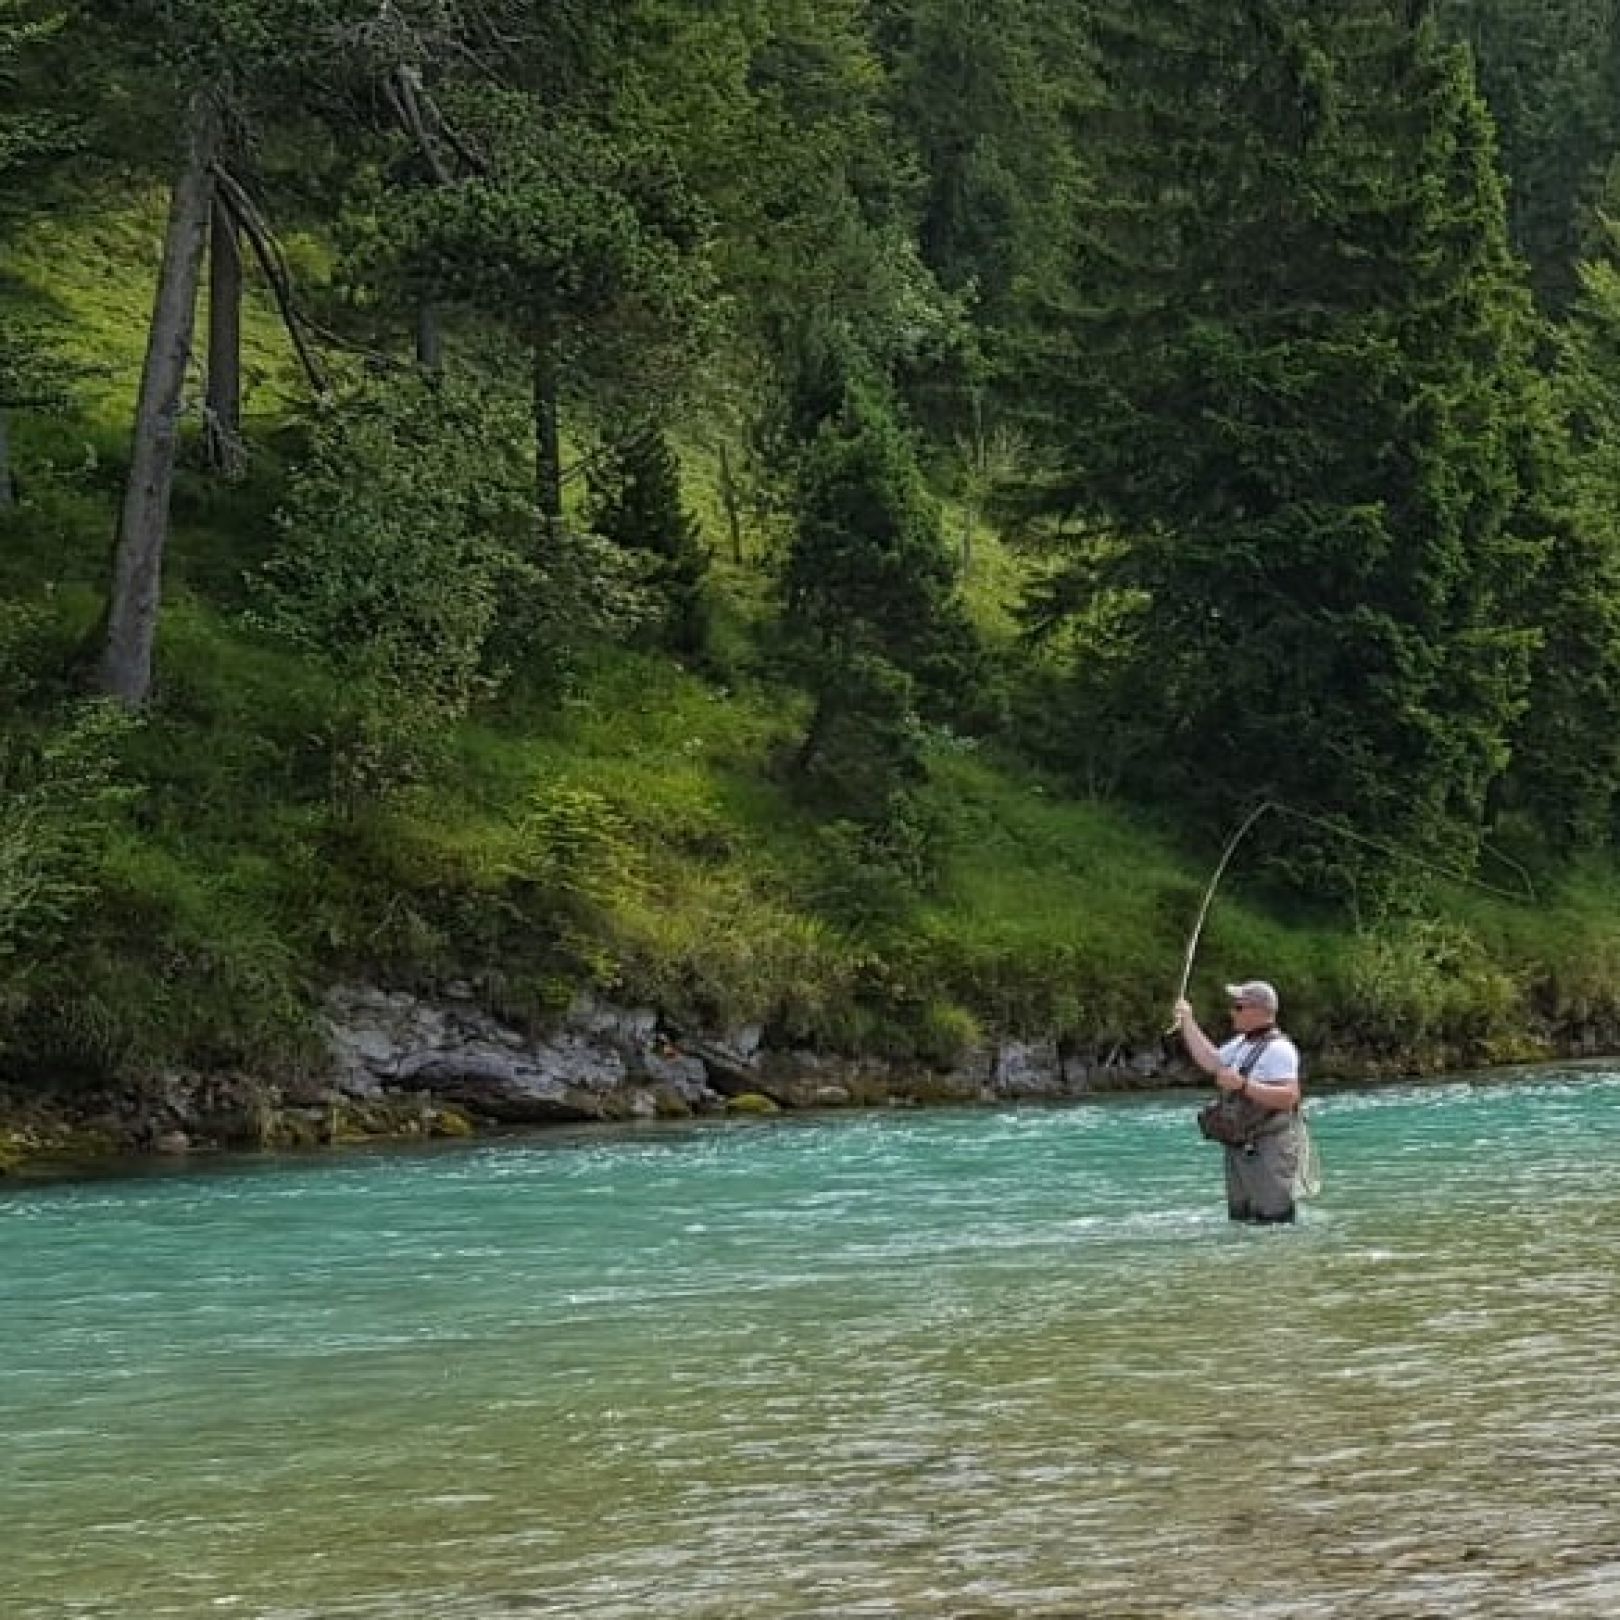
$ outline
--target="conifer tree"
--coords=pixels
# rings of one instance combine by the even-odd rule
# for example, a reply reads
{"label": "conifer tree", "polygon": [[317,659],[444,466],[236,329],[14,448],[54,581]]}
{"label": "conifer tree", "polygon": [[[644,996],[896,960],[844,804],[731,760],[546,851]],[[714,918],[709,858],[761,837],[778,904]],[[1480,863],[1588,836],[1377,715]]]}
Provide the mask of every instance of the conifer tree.
{"label": "conifer tree", "polygon": [[565,389],[577,390],[586,376],[622,389],[640,366],[646,384],[664,355],[681,350],[700,319],[705,287],[703,215],[665,151],[633,132],[605,131],[570,113],[557,114],[531,92],[487,86],[463,90],[450,102],[477,167],[448,185],[399,193],[381,210],[373,250],[419,298],[466,305],[486,317],[508,322],[528,357],[534,416],[538,511],[552,531],[562,522],[562,405]]}
{"label": "conifer tree", "polygon": [[851,383],[843,410],[825,423],[806,455],[800,478],[798,527],[784,573],[785,626],[817,705],[798,757],[799,770],[864,815],[879,815],[892,794],[915,782],[922,773],[919,721],[946,721],[959,708],[974,676],[974,640],[957,591],[953,563],[941,531],[938,510],[927,494],[910,445],[876,383]]}
{"label": "conifer tree", "polygon": [[[1100,584],[1146,605],[1134,682],[1149,761],[1136,786],[1182,793],[1223,821],[1237,802],[1267,793],[1308,811],[1348,815],[1367,834],[1464,859],[1472,855],[1524,696],[1533,633],[1520,610],[1547,540],[1529,529],[1511,432],[1531,378],[1529,301],[1509,248],[1491,130],[1463,51],[1443,46],[1432,21],[1391,0],[1356,0],[1327,10],[1307,0],[1181,6],[1155,1],[1108,12],[1098,42],[1111,97],[1088,133],[1107,199],[1089,219],[1069,304],[1047,311],[1061,342],[1047,357],[1060,474],[1043,494],[1049,509],[1116,537],[1080,597]],[[1319,877],[1343,864],[1349,845],[1332,839],[1315,851],[1291,829],[1295,857]]]}
{"label": "conifer tree", "polygon": [[151,693],[171,503],[203,265],[217,197],[229,188],[225,165],[236,135],[267,107],[290,119],[305,105],[309,82],[322,70],[355,16],[360,0],[275,0],[275,4],[252,4],[247,0],[109,0],[93,17],[94,44],[113,60],[125,101],[169,122],[151,147],[170,163],[168,216],[133,424],[129,467],[114,545],[111,586],[99,639],[98,682],[101,690],[127,707],[141,707]]}
{"label": "conifer tree", "polygon": [[591,469],[590,528],[629,552],[643,555],[649,562],[645,582],[660,600],[662,641],[672,651],[689,658],[700,658],[707,649],[710,617],[707,590],[708,559],[695,522],[683,503],[679,461],[665,433],[654,424],[619,424]]}
{"label": "conifer tree", "polygon": [[1522,422],[1523,454],[1536,457],[1541,486],[1550,491],[1550,556],[1532,596],[1534,622],[1540,638],[1533,665],[1530,698],[1518,730],[1503,803],[1531,813],[1539,831],[1559,849],[1590,847],[1612,838],[1620,774],[1620,450],[1620,230],[1605,221],[1608,251],[1577,266],[1581,290],[1560,338],[1554,397]]}
{"label": "conifer tree", "polygon": [[1562,311],[1579,290],[1577,266],[1599,196],[1604,169],[1620,140],[1620,78],[1620,19],[1611,0],[1439,0],[1438,16],[1450,34],[1469,43],[1476,60],[1480,86],[1500,134],[1503,164],[1508,181],[1509,222],[1515,246],[1530,263],[1537,293],[1551,311]]}

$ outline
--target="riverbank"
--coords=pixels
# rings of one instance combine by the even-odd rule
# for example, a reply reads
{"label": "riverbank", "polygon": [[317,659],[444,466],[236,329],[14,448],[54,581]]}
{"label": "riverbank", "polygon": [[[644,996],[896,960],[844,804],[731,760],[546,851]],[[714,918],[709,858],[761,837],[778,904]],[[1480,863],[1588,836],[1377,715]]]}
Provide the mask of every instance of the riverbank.
{"label": "riverbank", "polygon": [[[334,1149],[363,1143],[471,1137],[486,1131],[737,1114],[1054,1102],[1122,1092],[1197,1087],[1202,1079],[1168,1040],[1152,1036],[1091,1042],[1006,1038],[973,1044],[948,1064],[770,1046],[757,1024],[717,1032],[690,1030],[655,1011],[582,995],[552,1028],[528,1032],[489,1014],[463,985],[436,999],[359,984],[333,990],[322,1007],[329,1062],[302,1075],[269,1078],[245,1072],[173,1072],[99,1083],[0,1087],[0,1174],[49,1174],[104,1162],[243,1152]],[[1302,1039],[1309,1079],[1316,1085],[1400,1080],[1514,1065],[1534,1065],[1620,1054],[1620,1031],[1587,1024],[1572,1027],[1526,1026],[1521,1040],[1411,1046]]]}

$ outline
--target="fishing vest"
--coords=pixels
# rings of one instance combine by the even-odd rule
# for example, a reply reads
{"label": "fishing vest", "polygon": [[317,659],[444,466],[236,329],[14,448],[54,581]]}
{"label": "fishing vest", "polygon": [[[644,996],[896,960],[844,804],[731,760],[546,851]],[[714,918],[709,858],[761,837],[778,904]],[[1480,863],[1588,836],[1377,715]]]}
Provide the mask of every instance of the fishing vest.
{"label": "fishing vest", "polygon": [[[1263,1108],[1258,1102],[1237,1093],[1225,1092],[1209,1106],[1225,1116],[1226,1133],[1215,1137],[1231,1146],[1282,1133],[1291,1127],[1299,1109],[1275,1110]],[[1246,1080],[1250,1078],[1263,1053],[1273,1041],[1284,1037],[1281,1030],[1274,1027],[1246,1038],[1247,1048],[1240,1052],[1232,1065]]]}

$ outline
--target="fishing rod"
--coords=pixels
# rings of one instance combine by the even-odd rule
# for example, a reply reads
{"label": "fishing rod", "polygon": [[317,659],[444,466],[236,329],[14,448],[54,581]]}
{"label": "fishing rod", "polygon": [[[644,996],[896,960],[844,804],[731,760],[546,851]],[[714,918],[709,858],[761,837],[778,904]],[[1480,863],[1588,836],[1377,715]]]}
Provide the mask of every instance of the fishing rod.
{"label": "fishing rod", "polygon": [[[1272,801],[1262,801],[1248,815],[1228,840],[1206,889],[1191,933],[1188,939],[1177,1001],[1185,1000],[1202,930],[1216,891],[1227,867],[1236,850],[1256,822],[1275,807]],[[1175,1034],[1179,1025],[1173,1024],[1166,1033]]]}
{"label": "fishing rod", "polygon": [[[1421,857],[1328,819],[1268,798],[1255,806],[1229,837],[1205,891],[1187,946],[1177,1000],[1185,1000],[1204,923],[1216,892],[1234,853],[1257,822],[1269,812],[1286,815],[1390,856],[1425,868],[1453,882],[1468,885],[1516,902],[1539,903],[1529,872],[1496,849],[1490,851],[1494,858],[1513,869],[1524,883],[1523,893],[1517,893]],[[1178,1026],[1173,1024],[1165,1034],[1176,1034]]]}

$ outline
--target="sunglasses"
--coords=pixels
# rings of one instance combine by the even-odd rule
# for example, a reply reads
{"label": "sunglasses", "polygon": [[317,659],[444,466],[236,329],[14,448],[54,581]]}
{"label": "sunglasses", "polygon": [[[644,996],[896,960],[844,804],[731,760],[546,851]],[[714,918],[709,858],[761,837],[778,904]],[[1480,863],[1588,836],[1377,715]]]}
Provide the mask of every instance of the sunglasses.
{"label": "sunglasses", "polygon": [[1230,1010],[1235,1011],[1241,1011],[1255,1006],[1256,1004],[1243,1001],[1233,1001],[1230,1005]]}

